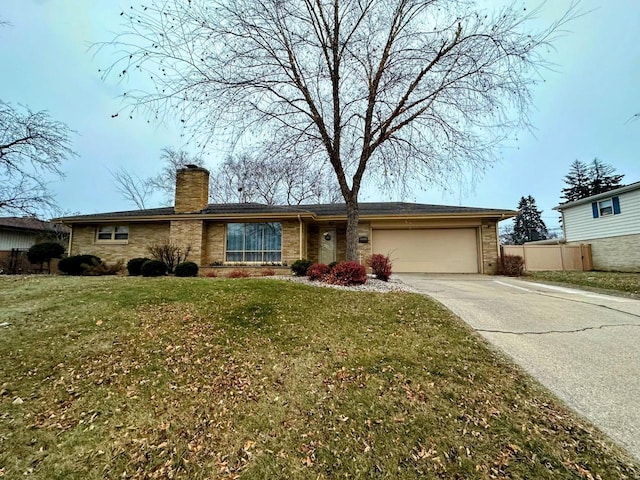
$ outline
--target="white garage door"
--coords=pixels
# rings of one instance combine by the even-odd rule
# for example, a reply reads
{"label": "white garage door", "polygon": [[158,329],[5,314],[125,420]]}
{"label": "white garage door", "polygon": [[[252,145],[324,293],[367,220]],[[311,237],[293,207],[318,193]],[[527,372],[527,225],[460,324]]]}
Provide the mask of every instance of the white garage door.
{"label": "white garage door", "polygon": [[473,228],[461,228],[459,229],[437,229],[387,230],[377,229],[373,231],[372,245],[374,253],[388,254],[393,262],[393,272],[463,273],[478,273],[478,261],[477,230]]}

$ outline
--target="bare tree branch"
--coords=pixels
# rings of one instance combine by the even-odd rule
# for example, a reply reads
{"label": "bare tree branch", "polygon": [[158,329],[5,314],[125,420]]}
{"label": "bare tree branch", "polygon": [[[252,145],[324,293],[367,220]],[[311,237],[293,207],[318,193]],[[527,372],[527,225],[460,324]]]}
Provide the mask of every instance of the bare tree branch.
{"label": "bare tree branch", "polygon": [[47,174],[53,174],[62,177],[61,165],[63,161],[77,155],[71,148],[70,136],[74,132],[64,123],[51,119],[46,111],[34,112],[27,107],[18,109],[0,100],[0,211],[29,214],[34,214],[39,210],[56,207],[43,177]]}
{"label": "bare tree branch", "polygon": [[143,209],[147,208],[146,204],[153,193],[153,187],[150,183],[150,179],[143,179],[136,175],[131,173],[124,168],[114,171],[109,171],[116,185],[117,190],[125,200],[129,201],[135,204],[138,209]]}
{"label": "bare tree branch", "polygon": [[264,144],[271,156],[261,155],[262,159],[288,156],[270,148],[274,142],[307,152],[306,165],[330,165],[347,207],[347,257],[355,260],[357,248],[358,197],[363,181],[373,181],[384,187],[410,188],[410,184],[454,182],[470,169],[478,173],[493,164],[499,144],[516,130],[529,127],[530,93],[546,63],[543,56],[567,22],[578,14],[576,0],[563,16],[543,31],[530,31],[530,23],[539,12],[528,12],[514,5],[490,13],[468,0],[193,0],[152,0],[121,14],[125,21],[121,35],[98,47],[116,47],[119,57],[103,74],[123,78],[136,74],[152,79],[154,91],[131,91],[124,97],[132,112],[144,111],[155,119],[174,117],[190,129],[197,142],[208,142],[215,133],[233,136],[237,145]]}

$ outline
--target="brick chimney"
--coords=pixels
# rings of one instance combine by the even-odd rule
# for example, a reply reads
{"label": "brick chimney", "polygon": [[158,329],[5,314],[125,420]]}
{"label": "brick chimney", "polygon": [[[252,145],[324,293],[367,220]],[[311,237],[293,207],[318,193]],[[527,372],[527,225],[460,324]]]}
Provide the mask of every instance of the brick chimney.
{"label": "brick chimney", "polygon": [[209,172],[207,169],[195,165],[189,164],[182,168],[177,170],[176,175],[175,202],[174,209],[176,213],[190,213],[199,211],[205,208],[208,204]]}

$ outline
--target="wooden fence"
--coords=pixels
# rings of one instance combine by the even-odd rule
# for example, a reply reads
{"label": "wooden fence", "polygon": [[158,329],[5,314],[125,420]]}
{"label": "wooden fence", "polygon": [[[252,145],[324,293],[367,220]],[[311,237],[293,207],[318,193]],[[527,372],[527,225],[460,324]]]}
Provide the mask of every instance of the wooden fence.
{"label": "wooden fence", "polygon": [[526,271],[589,271],[593,269],[591,250],[591,244],[568,245],[562,244],[557,244],[553,245],[505,245],[501,246],[501,255],[517,255],[523,257]]}

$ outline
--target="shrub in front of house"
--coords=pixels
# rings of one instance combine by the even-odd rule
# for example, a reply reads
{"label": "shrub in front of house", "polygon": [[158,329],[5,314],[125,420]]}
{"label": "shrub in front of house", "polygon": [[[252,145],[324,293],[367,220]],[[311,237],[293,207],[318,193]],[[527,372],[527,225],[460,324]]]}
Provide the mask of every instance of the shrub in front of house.
{"label": "shrub in front of house", "polygon": [[331,270],[328,265],[320,263],[313,263],[307,271],[307,277],[312,281],[318,281],[322,280],[329,274]]}
{"label": "shrub in front of house", "polygon": [[178,264],[175,268],[174,273],[175,271],[175,276],[180,277],[196,277],[198,274],[198,265],[193,262],[185,262]]}
{"label": "shrub in front of house", "polygon": [[386,282],[390,277],[392,273],[392,265],[391,261],[388,256],[380,254],[373,254],[367,259],[367,264],[371,269],[376,278]]}
{"label": "shrub in front of house", "polygon": [[143,264],[148,261],[152,259],[145,257],[139,257],[131,259],[127,262],[127,271],[130,276],[139,276],[142,274],[141,269]]}
{"label": "shrub in front of house", "polygon": [[174,273],[175,268],[178,264],[186,262],[191,249],[191,245],[181,246],[170,243],[162,243],[160,244],[153,244],[148,246],[147,249],[153,258],[153,259],[161,261],[166,265],[168,273]]}
{"label": "shrub in front of house", "polygon": [[503,255],[500,259],[499,264],[498,273],[502,275],[509,276],[522,276],[524,272],[524,260],[522,256],[516,255]]}
{"label": "shrub in front of house", "polygon": [[231,270],[227,275],[227,278],[247,278],[251,276],[249,272],[247,270],[241,269],[233,269],[235,270]]}
{"label": "shrub in front of house", "polygon": [[108,264],[105,262],[95,262],[95,261],[91,264],[86,266],[82,275],[91,276],[114,275],[119,274],[123,269],[125,260],[121,259],[112,264]]}
{"label": "shrub in front of house", "polygon": [[65,251],[65,248],[60,243],[54,242],[44,242],[38,243],[30,247],[27,253],[27,257],[30,263],[35,264],[39,264],[41,267],[47,261],[48,269],[50,272],[50,263],[52,258],[61,258]]}
{"label": "shrub in front of house", "polygon": [[167,272],[167,268],[166,264],[162,261],[158,260],[148,260],[143,264],[141,268],[141,272],[143,277],[153,277],[164,276]]}
{"label": "shrub in front of house", "polygon": [[273,269],[269,268],[265,269],[263,269],[260,271],[260,275],[264,277],[270,276],[274,276],[276,273],[277,272]]}
{"label": "shrub in front of house", "polygon": [[312,262],[306,259],[299,259],[294,262],[291,266],[292,272],[297,276],[307,276],[307,271],[312,264]]}
{"label": "shrub in front of house", "polygon": [[328,266],[330,271],[333,270],[338,263],[338,262],[335,261],[328,264]]}
{"label": "shrub in front of house", "polygon": [[99,257],[92,255],[75,255],[61,259],[58,265],[58,270],[63,273],[69,275],[83,275],[89,267],[103,263]]}
{"label": "shrub in front of house", "polygon": [[326,278],[326,282],[331,284],[347,286],[354,285],[360,285],[366,283],[367,279],[367,276],[365,267],[356,261],[345,261],[337,264]]}
{"label": "shrub in front of house", "polygon": [[210,270],[205,273],[205,275],[206,277],[211,278],[217,278],[218,276],[218,272],[217,274],[216,270]]}

